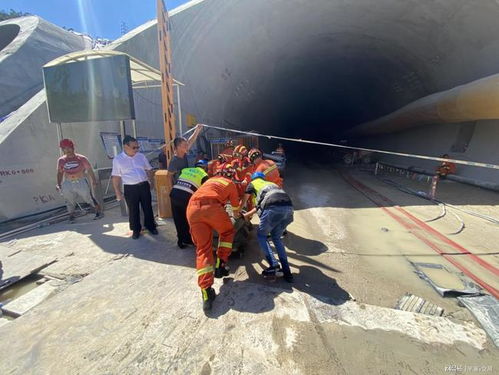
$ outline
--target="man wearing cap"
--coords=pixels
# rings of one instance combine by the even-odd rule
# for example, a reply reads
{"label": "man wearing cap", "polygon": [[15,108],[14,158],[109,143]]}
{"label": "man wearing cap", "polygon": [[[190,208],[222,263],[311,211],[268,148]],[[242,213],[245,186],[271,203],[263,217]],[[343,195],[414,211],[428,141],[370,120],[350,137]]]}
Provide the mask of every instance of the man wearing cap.
{"label": "man wearing cap", "polygon": [[[142,206],[144,217],[144,225],[152,235],[158,235],[152,207],[151,186],[149,182],[153,180],[153,174],[151,165],[145,156],[139,152],[139,146],[137,140],[128,135],[123,138],[123,151],[113,159],[112,180],[117,200],[125,199],[128,207],[130,228],[133,232],[132,239],[138,239],[142,228],[140,220],[140,206]],[[124,196],[121,190],[121,185],[122,181],[124,186]]]}
{"label": "man wearing cap", "polygon": [[95,220],[101,217],[100,208],[93,196],[91,189],[86,177],[87,174],[93,187],[96,186],[96,179],[92,168],[87,158],[80,154],[74,153],[74,144],[72,140],[68,139],[64,139],[59,143],[64,155],[59,158],[57,164],[57,180],[56,189],[61,192],[66,201],[67,208],[69,215],[69,221],[74,223],[74,213],[78,196],[95,209]]}

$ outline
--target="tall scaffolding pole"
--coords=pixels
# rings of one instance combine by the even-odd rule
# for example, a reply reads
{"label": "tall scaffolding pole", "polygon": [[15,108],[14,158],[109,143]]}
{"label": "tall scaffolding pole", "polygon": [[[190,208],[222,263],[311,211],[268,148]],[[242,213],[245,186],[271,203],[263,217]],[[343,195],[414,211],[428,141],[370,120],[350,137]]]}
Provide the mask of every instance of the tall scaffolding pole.
{"label": "tall scaffolding pole", "polygon": [[[158,20],[157,24],[158,36],[159,58],[160,67],[162,82],[161,86],[163,119],[165,142],[165,146],[164,150],[166,158],[168,164],[173,156],[173,140],[175,133],[175,123],[173,93],[173,79],[171,69],[171,53],[169,32],[170,28],[168,13],[163,0],[157,0],[157,16]],[[158,171],[156,174],[156,187],[158,206],[158,217],[165,218],[172,217],[171,206],[169,198],[169,194],[172,187],[170,178],[165,171]]]}

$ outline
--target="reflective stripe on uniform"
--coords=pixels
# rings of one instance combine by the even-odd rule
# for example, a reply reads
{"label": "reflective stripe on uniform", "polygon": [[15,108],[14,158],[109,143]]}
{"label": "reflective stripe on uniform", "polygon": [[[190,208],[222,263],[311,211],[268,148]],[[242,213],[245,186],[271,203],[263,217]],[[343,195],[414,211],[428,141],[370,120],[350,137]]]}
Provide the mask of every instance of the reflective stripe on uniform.
{"label": "reflective stripe on uniform", "polygon": [[268,168],[263,172],[264,174],[265,175],[266,175],[278,167],[275,164],[273,165]]}
{"label": "reflective stripe on uniform", "polygon": [[212,272],[214,272],[214,268],[211,264],[210,266],[205,267],[201,269],[197,270],[197,275],[199,276]]}
{"label": "reflective stripe on uniform", "polygon": [[182,190],[187,192],[191,194],[194,194],[194,191],[191,189],[190,188],[179,185],[175,185],[174,188],[175,189]]}
{"label": "reflective stripe on uniform", "polygon": [[233,211],[238,210],[239,210],[240,206],[231,206]]}
{"label": "reflective stripe on uniform", "polygon": [[216,182],[218,182],[224,185],[225,186],[229,185],[230,182],[224,179],[220,178],[213,178],[209,181]]}
{"label": "reflective stripe on uniform", "polygon": [[231,248],[232,248],[232,243],[224,242],[219,242],[219,243],[218,247]]}
{"label": "reflective stripe on uniform", "polygon": [[207,294],[207,289],[200,289],[202,290],[203,300],[206,301],[209,299],[208,292]]}
{"label": "reflective stripe on uniform", "polygon": [[261,196],[262,192],[267,189],[272,188],[278,188],[278,187],[275,183],[258,178],[254,180],[250,183],[252,184],[254,188],[256,193],[254,194],[253,195],[253,203],[255,207],[258,207],[259,202],[260,204]]}

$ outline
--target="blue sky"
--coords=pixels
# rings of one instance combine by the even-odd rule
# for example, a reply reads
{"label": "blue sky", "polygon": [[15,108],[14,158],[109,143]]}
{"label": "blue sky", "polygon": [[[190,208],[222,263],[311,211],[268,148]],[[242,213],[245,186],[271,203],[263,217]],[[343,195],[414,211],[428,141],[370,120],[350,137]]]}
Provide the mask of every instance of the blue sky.
{"label": "blue sky", "polygon": [[[0,0],[0,10],[8,11],[12,9],[37,15],[52,23],[62,27],[72,28],[76,31],[86,33],[94,37],[99,37],[111,39],[116,39],[121,35],[122,23],[126,24],[128,31],[156,17],[156,0]],[[166,4],[169,10],[189,1],[185,0],[166,0]]]}

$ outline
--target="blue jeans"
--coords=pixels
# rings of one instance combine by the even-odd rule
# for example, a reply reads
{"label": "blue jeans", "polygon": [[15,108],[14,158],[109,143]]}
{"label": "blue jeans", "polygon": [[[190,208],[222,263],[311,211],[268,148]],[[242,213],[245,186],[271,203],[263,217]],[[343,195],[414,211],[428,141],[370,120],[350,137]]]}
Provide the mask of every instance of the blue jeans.
{"label": "blue jeans", "polygon": [[287,258],[286,251],[282,242],[281,237],[285,229],[293,220],[293,206],[270,206],[263,211],[260,217],[260,223],[257,232],[258,241],[265,256],[271,267],[278,267],[279,264],[275,258],[273,252],[267,239],[267,235],[270,233],[272,241],[275,246],[283,272],[286,276],[291,274]]}

